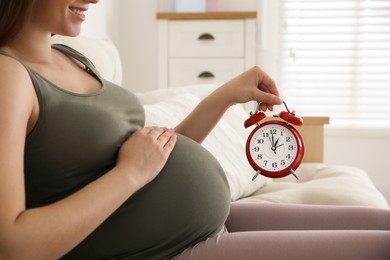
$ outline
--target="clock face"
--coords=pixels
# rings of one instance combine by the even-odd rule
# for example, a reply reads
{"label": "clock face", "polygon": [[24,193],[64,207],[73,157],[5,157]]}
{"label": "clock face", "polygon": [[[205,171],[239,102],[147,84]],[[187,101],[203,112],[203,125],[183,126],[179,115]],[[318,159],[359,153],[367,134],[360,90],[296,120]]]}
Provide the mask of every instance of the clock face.
{"label": "clock face", "polygon": [[290,169],[296,170],[303,158],[303,143],[299,134],[294,128],[283,122],[274,121],[272,122],[267,122],[254,129],[248,139],[247,146],[247,157],[253,168],[260,170],[263,175],[271,177],[283,177],[290,174]]}

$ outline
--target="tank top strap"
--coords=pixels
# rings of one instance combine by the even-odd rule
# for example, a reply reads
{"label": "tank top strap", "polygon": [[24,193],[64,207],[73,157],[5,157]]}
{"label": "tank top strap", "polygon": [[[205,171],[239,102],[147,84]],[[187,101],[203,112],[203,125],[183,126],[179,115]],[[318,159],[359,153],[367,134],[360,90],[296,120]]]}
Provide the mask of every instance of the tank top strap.
{"label": "tank top strap", "polygon": [[9,53],[3,50],[0,50],[0,54],[3,55],[14,58],[14,59],[18,59]]}
{"label": "tank top strap", "polygon": [[[64,53],[67,54],[76,59],[84,65],[95,73],[98,74],[98,72],[94,64],[85,56],[71,47],[61,44],[53,44],[52,47],[59,50]],[[21,63],[26,69],[30,71],[31,70],[28,65],[24,64],[22,61],[13,55],[3,50],[0,50],[0,55],[4,55],[14,59]]]}
{"label": "tank top strap", "polygon": [[100,75],[99,71],[96,68],[92,61],[82,54],[76,50],[66,45],[62,44],[52,44],[52,47],[74,58],[83,64],[83,65],[87,67],[85,68],[90,70],[96,75]]}
{"label": "tank top strap", "polygon": [[0,53],[1,55],[10,56],[11,58],[12,55],[5,51],[1,50],[0,49]]}

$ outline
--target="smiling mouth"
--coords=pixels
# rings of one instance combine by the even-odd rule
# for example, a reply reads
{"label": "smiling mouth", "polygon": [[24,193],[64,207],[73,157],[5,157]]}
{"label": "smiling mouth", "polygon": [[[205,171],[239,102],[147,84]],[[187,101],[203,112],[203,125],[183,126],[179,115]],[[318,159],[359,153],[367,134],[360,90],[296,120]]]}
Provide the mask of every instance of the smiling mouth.
{"label": "smiling mouth", "polygon": [[80,18],[85,19],[85,15],[84,12],[86,11],[77,8],[71,7],[69,8],[71,12],[79,16]]}

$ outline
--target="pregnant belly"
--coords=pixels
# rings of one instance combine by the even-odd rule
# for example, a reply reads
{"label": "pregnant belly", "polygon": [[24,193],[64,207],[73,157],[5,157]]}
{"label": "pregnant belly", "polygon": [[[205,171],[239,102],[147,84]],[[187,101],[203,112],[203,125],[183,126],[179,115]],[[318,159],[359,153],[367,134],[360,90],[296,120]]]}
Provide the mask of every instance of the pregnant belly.
{"label": "pregnant belly", "polygon": [[205,239],[219,230],[226,219],[229,210],[230,196],[228,184],[222,168],[213,156],[201,146],[188,138],[179,135],[177,143],[169,159],[161,172],[154,181],[150,183],[131,197],[84,242],[90,245],[98,256],[127,256],[132,259],[137,258],[151,258],[162,259],[166,257],[171,257],[187,247]]}

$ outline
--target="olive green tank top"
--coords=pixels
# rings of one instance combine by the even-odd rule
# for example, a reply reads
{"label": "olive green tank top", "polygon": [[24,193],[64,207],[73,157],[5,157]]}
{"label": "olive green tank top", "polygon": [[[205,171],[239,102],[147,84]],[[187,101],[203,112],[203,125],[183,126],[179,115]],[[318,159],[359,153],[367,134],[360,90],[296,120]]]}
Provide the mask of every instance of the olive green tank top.
{"label": "olive green tank top", "polygon": [[[134,94],[103,79],[90,61],[80,53],[64,45],[53,45],[53,47],[81,62],[101,83],[101,89],[93,94],[79,94],[70,92],[60,88],[25,65],[33,83],[39,102],[39,118],[33,130],[26,139],[24,160],[25,172],[26,208],[45,206],[66,197],[98,178],[114,167],[118,151],[123,141],[137,129],[144,126],[145,119],[143,107]],[[188,138],[179,135],[177,143],[161,173],[151,182],[132,196],[101,225],[76,247],[62,258],[65,259],[169,259],[186,248],[215,234],[223,225],[228,213],[230,200],[228,184],[222,169],[216,159],[201,146]],[[3,55],[12,56],[0,50]]]}

